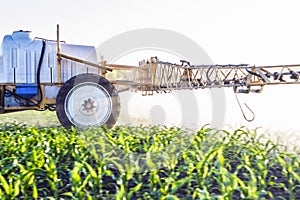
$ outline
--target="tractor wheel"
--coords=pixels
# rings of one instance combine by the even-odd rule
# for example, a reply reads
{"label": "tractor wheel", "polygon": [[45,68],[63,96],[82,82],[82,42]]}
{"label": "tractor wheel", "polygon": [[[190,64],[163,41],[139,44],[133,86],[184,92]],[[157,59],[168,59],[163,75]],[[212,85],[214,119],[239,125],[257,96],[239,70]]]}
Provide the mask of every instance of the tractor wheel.
{"label": "tractor wheel", "polygon": [[64,127],[69,128],[73,126],[81,128],[93,127],[97,127],[105,125],[109,128],[113,127],[119,115],[120,107],[120,102],[119,97],[113,85],[106,79],[98,75],[94,74],[80,74],[69,79],[60,89],[57,96],[56,101],[56,113],[58,118],[60,122]]}

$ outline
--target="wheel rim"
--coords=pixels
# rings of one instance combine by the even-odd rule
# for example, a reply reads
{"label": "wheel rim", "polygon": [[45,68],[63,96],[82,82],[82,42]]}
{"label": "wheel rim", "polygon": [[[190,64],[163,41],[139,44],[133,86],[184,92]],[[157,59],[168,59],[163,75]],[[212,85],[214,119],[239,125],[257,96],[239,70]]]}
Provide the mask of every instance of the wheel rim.
{"label": "wheel rim", "polygon": [[65,100],[64,106],[65,112],[66,110],[66,115],[70,122],[76,126],[82,127],[93,126],[99,126],[103,125],[107,121],[111,114],[112,110],[112,101],[110,96],[106,89],[100,85],[92,82],[87,82],[76,85],[72,88],[68,93]]}

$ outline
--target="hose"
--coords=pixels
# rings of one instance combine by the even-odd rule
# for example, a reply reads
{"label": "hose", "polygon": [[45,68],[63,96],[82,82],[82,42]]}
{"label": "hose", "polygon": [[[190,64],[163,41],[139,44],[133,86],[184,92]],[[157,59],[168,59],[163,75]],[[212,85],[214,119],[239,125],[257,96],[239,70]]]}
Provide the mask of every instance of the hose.
{"label": "hose", "polygon": [[46,40],[42,40],[42,47],[41,54],[38,65],[37,72],[37,84],[40,95],[40,98],[37,104],[38,105],[42,102],[43,98],[43,94],[41,86],[40,77],[41,72],[41,68],[43,61],[45,52],[46,44]]}
{"label": "hose", "polygon": [[213,84],[212,83],[212,81],[211,81],[209,73],[210,71],[214,66],[215,65],[212,65],[207,69],[206,74],[206,78],[208,82],[209,85]]}
{"label": "hose", "polygon": [[265,83],[265,80],[261,77],[262,76],[258,74],[252,71],[251,72],[247,66],[246,68],[245,68],[248,73],[255,76],[260,77]]}

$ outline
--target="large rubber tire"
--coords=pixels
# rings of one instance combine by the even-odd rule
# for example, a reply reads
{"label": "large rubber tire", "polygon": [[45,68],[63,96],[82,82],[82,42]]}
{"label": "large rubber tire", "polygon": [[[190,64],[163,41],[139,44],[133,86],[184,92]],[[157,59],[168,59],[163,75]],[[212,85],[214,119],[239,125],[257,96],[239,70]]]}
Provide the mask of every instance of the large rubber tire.
{"label": "large rubber tire", "polygon": [[81,128],[95,127],[99,127],[105,125],[109,128],[113,127],[119,115],[120,109],[120,102],[119,97],[116,90],[112,84],[106,79],[98,75],[94,74],[80,74],[69,79],[60,89],[57,96],[56,101],[56,113],[58,118],[63,127],[69,128],[73,126]]}

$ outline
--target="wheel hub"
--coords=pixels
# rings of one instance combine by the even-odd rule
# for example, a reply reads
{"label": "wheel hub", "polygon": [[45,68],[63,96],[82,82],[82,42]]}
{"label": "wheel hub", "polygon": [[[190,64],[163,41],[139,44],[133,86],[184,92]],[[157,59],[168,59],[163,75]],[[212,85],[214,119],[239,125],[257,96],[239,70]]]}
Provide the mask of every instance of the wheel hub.
{"label": "wheel hub", "polygon": [[94,111],[94,108],[97,107],[93,104],[95,104],[95,100],[94,102],[90,97],[88,100],[84,100],[84,103],[82,104],[83,108],[83,111],[85,111],[89,113],[90,112]]}

